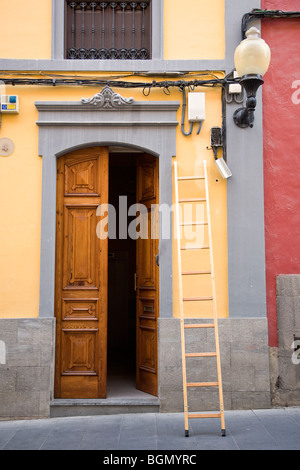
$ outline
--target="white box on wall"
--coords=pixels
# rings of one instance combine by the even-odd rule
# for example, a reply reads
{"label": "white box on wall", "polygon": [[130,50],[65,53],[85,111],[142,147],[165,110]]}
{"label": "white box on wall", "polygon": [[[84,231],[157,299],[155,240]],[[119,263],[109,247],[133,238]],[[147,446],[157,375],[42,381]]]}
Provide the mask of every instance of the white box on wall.
{"label": "white box on wall", "polygon": [[197,122],[205,120],[205,93],[203,92],[192,92],[188,94],[188,118],[189,122]]}

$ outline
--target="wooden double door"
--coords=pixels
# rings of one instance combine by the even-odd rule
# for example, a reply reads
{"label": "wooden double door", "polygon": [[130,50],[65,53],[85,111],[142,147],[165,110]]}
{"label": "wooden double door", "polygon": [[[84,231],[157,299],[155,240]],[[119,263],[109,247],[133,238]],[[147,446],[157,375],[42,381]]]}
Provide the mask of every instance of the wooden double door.
{"label": "wooden double door", "polygon": [[[56,264],[55,291],[56,339],[55,374],[55,398],[105,398],[107,385],[107,351],[108,321],[107,317],[108,295],[108,237],[99,237],[97,227],[101,220],[98,209],[100,205],[109,203],[108,191],[109,177],[109,151],[107,147],[92,147],[72,152],[59,158],[57,164]],[[159,273],[156,258],[158,251],[158,238],[153,236],[153,205],[158,204],[158,163],[155,157],[144,154],[136,157],[136,200],[145,208],[148,215],[148,237],[137,237],[136,242],[136,387],[149,394],[157,395],[157,333]],[[115,295],[119,295],[117,283],[114,289]],[[122,329],[121,323],[118,328]]]}

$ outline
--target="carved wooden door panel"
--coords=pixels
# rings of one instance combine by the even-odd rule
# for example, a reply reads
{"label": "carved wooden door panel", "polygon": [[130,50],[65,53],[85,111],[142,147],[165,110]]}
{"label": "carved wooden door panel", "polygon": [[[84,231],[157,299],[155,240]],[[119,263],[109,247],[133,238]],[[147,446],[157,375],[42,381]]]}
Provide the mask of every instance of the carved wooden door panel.
{"label": "carved wooden door panel", "polygon": [[108,149],[104,147],[94,147],[72,152],[59,158],[57,164],[57,209],[56,232],[56,275],[55,284],[56,352],[55,397],[62,398],[105,398],[106,394],[107,328],[107,239],[98,239],[96,231],[97,221],[96,212],[98,205],[108,202]]}
{"label": "carved wooden door panel", "polygon": [[145,207],[145,212],[144,216],[148,222],[144,227],[148,232],[148,237],[141,237],[137,239],[137,280],[136,284],[137,292],[137,349],[136,382],[137,388],[147,393],[157,396],[158,391],[157,368],[157,323],[159,303],[158,299],[159,289],[159,270],[156,261],[156,256],[158,253],[158,241],[159,243],[157,213],[152,206],[159,203],[158,186],[158,159],[149,155],[144,155],[138,158],[137,169],[137,202]]}

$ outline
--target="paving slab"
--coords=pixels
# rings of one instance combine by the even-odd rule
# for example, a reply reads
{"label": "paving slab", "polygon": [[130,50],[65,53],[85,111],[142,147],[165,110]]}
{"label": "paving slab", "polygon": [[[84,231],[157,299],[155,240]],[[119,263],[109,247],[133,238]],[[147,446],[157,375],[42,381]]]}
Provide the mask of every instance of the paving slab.
{"label": "paving slab", "polygon": [[[37,420],[0,421],[0,450],[48,450],[83,451],[90,450],[102,452],[98,458],[126,455],[140,455],[139,460],[134,464],[145,463],[148,454],[160,454],[164,451],[170,455],[184,453],[188,453],[199,457],[202,450],[300,450],[300,407],[292,408],[274,408],[270,409],[225,411],[226,437],[221,436],[220,419],[193,419],[189,421],[190,436],[185,438],[183,413],[157,413],[87,416],[43,419]],[[72,458],[76,460],[80,453],[72,453]],[[143,454],[137,453],[144,450]]]}

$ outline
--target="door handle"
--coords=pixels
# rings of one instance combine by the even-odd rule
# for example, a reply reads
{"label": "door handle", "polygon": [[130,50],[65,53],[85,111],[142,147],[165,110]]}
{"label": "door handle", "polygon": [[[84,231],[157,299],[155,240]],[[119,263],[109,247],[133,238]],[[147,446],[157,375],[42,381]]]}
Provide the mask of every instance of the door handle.
{"label": "door handle", "polygon": [[134,291],[138,290],[137,289],[137,275],[138,274],[134,273]]}
{"label": "door handle", "polygon": [[156,263],[158,267],[159,265],[159,254],[157,254],[156,257]]}

